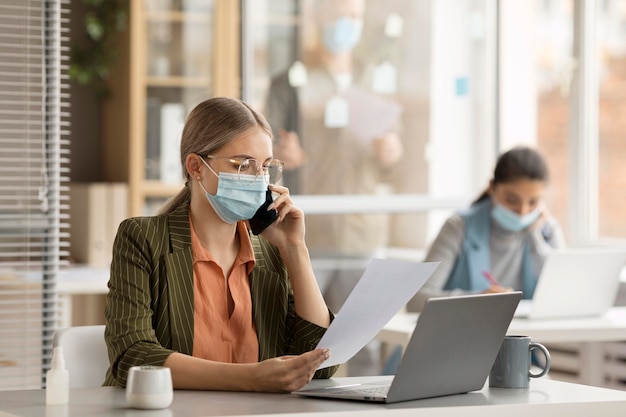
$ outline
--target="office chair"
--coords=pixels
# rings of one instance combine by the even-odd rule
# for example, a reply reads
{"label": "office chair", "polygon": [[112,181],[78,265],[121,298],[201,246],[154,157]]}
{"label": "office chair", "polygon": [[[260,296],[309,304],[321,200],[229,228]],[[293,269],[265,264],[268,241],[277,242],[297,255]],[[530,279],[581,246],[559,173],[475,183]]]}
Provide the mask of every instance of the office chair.
{"label": "office chair", "polygon": [[53,347],[62,346],[66,368],[69,374],[69,384],[71,388],[90,387],[94,387],[101,386],[104,381],[106,372],[109,366],[109,362],[107,350],[104,338],[105,325],[94,325],[90,326],[78,326],[65,328],[57,330],[54,335],[53,342]]}

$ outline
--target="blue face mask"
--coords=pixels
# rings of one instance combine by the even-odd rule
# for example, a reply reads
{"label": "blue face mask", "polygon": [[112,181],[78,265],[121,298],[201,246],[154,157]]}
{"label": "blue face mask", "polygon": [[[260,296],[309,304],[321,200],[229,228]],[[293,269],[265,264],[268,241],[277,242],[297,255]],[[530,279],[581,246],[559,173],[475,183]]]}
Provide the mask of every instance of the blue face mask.
{"label": "blue face mask", "polygon": [[495,204],[491,212],[491,217],[501,226],[505,229],[514,232],[518,232],[530,226],[538,219],[541,214],[541,208],[539,207],[524,216],[521,216],[500,204]]}
{"label": "blue face mask", "polygon": [[325,25],[323,31],[323,41],[325,46],[330,52],[334,54],[351,51],[358,43],[360,39],[362,31],[362,23],[363,22],[346,17],[341,17],[336,20]]}
{"label": "blue face mask", "polygon": [[207,199],[217,214],[225,223],[232,224],[242,220],[247,220],[253,217],[259,207],[264,204],[266,197],[267,183],[268,177],[261,175],[255,176],[251,175],[227,173],[221,172],[218,176],[213,169],[203,160],[204,164],[218,177],[218,187],[215,195],[209,194],[200,181],[199,184],[205,193]]}

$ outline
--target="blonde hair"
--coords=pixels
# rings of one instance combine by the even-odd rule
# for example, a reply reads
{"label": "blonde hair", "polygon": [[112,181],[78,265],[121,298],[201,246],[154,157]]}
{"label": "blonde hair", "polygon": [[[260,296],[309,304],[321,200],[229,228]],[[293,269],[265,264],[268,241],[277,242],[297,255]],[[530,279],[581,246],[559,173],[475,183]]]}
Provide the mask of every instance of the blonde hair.
{"label": "blonde hair", "polygon": [[213,153],[251,129],[261,128],[272,138],[271,128],[265,118],[242,100],[224,97],[214,97],[206,100],[198,104],[190,113],[187,118],[182,134],[180,152],[182,172],[186,181],[185,186],[177,195],[172,198],[159,210],[160,214],[172,212],[190,197],[189,176],[185,166],[186,157],[190,154],[206,155]]}

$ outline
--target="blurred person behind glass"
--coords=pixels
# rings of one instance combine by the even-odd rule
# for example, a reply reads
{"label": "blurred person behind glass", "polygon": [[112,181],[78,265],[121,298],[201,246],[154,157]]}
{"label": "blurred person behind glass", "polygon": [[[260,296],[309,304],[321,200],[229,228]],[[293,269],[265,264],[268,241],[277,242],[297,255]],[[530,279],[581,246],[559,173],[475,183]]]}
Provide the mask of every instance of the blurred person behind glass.
{"label": "blurred person behind glass", "polygon": [[[285,183],[293,193],[312,195],[375,194],[381,192],[385,172],[398,162],[402,154],[402,145],[394,126],[383,133],[373,132],[377,137],[366,137],[353,129],[357,124],[369,121],[352,119],[368,112],[367,101],[392,106],[391,101],[373,92],[374,67],[356,58],[354,52],[363,32],[365,0],[317,0],[312,3],[312,15],[317,33],[304,41],[315,45],[303,54],[304,69],[297,65],[273,78],[268,95],[265,112],[275,135],[274,153],[285,162]],[[370,253],[385,246],[387,242],[386,215],[354,215],[338,216],[307,216],[307,243],[312,250],[347,253]],[[372,112],[371,118],[383,117]]]}
{"label": "blurred person behind glass", "polygon": [[[272,79],[266,103],[265,113],[274,133],[274,155],[285,162],[284,184],[295,194],[316,195],[331,195],[354,194],[374,195],[389,190],[384,178],[398,163],[402,155],[403,147],[397,132],[401,107],[386,95],[375,92],[375,66],[367,64],[356,57],[354,51],[360,41],[363,29],[366,4],[365,0],[316,0],[311,3],[312,30],[303,29],[304,48],[302,59]],[[388,214],[355,214],[306,216],[307,244],[313,256],[368,259],[388,245]],[[364,271],[361,266],[345,267],[340,262],[338,267],[315,272],[327,302],[332,311],[337,312]],[[379,373],[377,353],[373,353],[360,365],[355,364],[364,354],[360,354],[348,365],[350,375]]]}

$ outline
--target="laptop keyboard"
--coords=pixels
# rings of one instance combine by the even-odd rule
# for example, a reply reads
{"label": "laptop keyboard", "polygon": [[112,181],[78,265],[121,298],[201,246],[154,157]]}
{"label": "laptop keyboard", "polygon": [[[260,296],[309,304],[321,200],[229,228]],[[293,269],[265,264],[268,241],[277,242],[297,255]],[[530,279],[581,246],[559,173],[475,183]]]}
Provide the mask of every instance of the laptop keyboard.
{"label": "laptop keyboard", "polygon": [[365,387],[361,386],[361,387],[349,389],[349,388],[341,391],[342,393],[355,394],[372,397],[386,397],[390,387],[388,386],[381,386]]}

